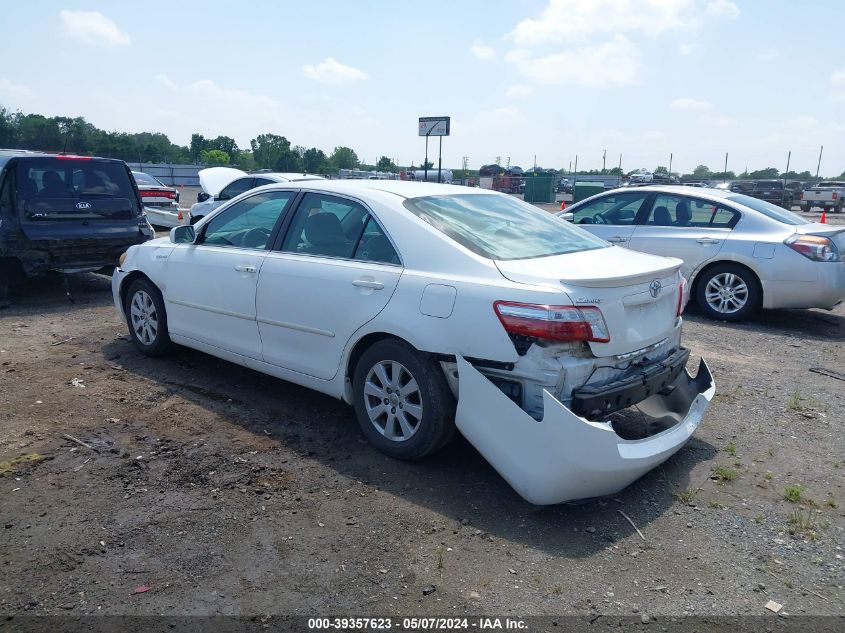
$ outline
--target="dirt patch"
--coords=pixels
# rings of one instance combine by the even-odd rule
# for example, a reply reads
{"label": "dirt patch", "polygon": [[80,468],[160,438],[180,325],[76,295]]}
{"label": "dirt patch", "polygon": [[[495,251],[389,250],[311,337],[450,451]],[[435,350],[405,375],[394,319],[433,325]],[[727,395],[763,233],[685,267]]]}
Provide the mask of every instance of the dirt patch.
{"label": "dirt patch", "polygon": [[[692,312],[686,318],[685,341],[692,351],[692,367],[704,355],[715,375],[719,391],[705,420],[691,442],[672,459],[613,498],[541,509],[523,502],[465,440],[457,439],[439,454],[416,464],[386,459],[366,443],[346,405],[315,393],[187,349],[156,361],[135,353],[112,309],[108,278],[85,274],[71,280],[75,304],[68,303],[56,278],[34,282],[14,306],[0,313],[0,458],[10,472],[0,479],[0,611],[4,613],[208,614],[325,613],[506,614],[761,614],[770,599],[791,614],[842,614],[845,578],[842,413],[845,408],[845,382],[808,371],[810,367],[845,368],[845,310],[765,313],[755,324],[715,324]],[[640,529],[644,541],[619,509]],[[19,459],[34,453],[46,459]]]}

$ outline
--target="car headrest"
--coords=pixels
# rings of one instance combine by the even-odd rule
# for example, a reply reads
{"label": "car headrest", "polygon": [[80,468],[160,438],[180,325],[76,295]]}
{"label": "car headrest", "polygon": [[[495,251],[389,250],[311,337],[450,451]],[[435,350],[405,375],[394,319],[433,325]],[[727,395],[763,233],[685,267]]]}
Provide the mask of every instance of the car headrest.
{"label": "car headrest", "polygon": [[326,212],[321,212],[308,217],[304,229],[305,236],[309,243],[313,245],[331,245],[345,242],[345,238],[340,220],[334,214]]}

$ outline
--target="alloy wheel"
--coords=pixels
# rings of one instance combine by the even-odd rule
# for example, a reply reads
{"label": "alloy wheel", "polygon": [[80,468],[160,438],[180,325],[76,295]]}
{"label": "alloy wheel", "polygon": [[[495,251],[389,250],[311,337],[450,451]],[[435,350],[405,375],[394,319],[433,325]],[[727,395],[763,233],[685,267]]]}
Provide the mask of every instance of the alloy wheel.
{"label": "alloy wheel", "polygon": [[378,432],[386,438],[398,442],[406,441],[414,435],[419,428],[423,413],[422,396],[418,383],[406,367],[397,361],[384,360],[375,364],[368,373],[364,385],[364,404],[370,420]]}
{"label": "alloy wheel", "polygon": [[709,306],[718,313],[725,314],[733,314],[741,310],[747,304],[749,296],[748,286],[742,278],[734,273],[726,272],[715,275],[708,282],[705,289],[705,298]]}
{"label": "alloy wheel", "polygon": [[152,345],[155,341],[158,334],[159,323],[157,311],[152,298],[148,293],[142,290],[139,290],[134,293],[130,306],[130,316],[134,333],[140,342],[145,345]]}

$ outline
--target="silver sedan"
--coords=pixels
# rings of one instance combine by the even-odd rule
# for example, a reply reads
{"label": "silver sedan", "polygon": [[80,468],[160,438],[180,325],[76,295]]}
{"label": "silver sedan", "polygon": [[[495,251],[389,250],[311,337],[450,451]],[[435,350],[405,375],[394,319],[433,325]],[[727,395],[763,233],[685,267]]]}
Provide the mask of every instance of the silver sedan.
{"label": "silver sedan", "polygon": [[683,259],[682,272],[689,282],[691,296],[709,317],[736,322],[751,317],[761,308],[833,308],[845,299],[845,227],[810,222],[792,212],[758,199],[729,191],[708,188],[694,189],[670,186],[648,186],[630,190],[615,190],[589,198],[570,207],[559,215],[609,242],[635,250]]}

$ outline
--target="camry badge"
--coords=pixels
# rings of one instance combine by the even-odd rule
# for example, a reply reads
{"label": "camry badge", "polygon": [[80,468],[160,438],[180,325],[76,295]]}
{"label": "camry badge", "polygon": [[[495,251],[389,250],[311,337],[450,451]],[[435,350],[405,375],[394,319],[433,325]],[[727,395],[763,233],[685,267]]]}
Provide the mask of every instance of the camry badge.
{"label": "camry badge", "polygon": [[87,210],[91,209],[91,205],[89,202],[81,201],[76,203],[75,207],[79,210]]}
{"label": "camry badge", "polygon": [[657,298],[660,293],[662,289],[662,285],[660,280],[654,279],[649,285],[649,291],[652,297]]}

